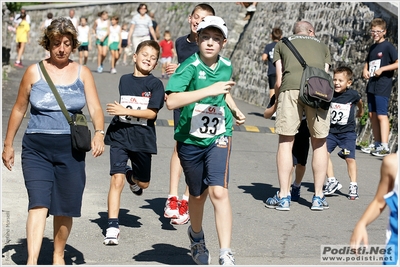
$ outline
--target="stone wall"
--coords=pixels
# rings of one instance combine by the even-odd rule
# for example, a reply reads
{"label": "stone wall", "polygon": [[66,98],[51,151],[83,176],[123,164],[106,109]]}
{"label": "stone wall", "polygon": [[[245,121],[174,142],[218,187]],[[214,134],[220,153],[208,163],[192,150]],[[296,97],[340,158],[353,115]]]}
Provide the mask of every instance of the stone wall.
{"label": "stone wall", "polygon": [[[259,106],[266,106],[269,101],[269,91],[267,77],[267,65],[261,61],[261,55],[266,44],[270,42],[269,35],[272,28],[279,25],[285,36],[291,34],[293,25],[297,20],[308,20],[313,24],[316,30],[316,36],[329,45],[333,62],[332,69],[343,64],[350,66],[355,74],[353,88],[359,91],[366,104],[366,96],[365,91],[366,81],[361,77],[364,61],[372,41],[368,31],[371,20],[375,17],[383,17],[388,23],[387,39],[398,47],[398,6],[388,3],[381,4],[370,2],[258,2],[257,10],[249,21],[244,21],[245,12],[244,8],[232,2],[212,2],[211,5],[215,8],[217,15],[223,17],[227,24],[229,31],[228,45],[223,52],[224,56],[231,58],[234,68],[233,78],[237,83],[232,92],[235,97]],[[41,6],[27,6],[26,9],[32,18],[32,40],[23,57],[32,60],[37,60],[44,56],[44,50],[36,44],[40,34],[39,27],[48,12],[53,12],[55,17],[67,15],[70,8],[75,8],[77,17],[86,16],[91,26],[97,17],[97,13],[106,9],[110,15],[118,14],[120,18],[120,24],[129,22],[136,10],[139,3],[126,2],[120,3],[92,3],[82,3],[56,4]],[[149,2],[149,10],[155,10],[161,34],[167,29],[171,31],[173,39],[189,33],[188,16],[196,3],[186,2]],[[398,114],[398,81],[396,72],[396,78],[393,82],[393,92],[390,105],[391,132],[390,143],[392,151],[397,150]],[[366,126],[357,125],[358,141],[371,141],[370,126],[368,119]],[[89,61],[96,62],[97,51],[93,48],[89,55]],[[15,59],[15,51],[10,58]]]}

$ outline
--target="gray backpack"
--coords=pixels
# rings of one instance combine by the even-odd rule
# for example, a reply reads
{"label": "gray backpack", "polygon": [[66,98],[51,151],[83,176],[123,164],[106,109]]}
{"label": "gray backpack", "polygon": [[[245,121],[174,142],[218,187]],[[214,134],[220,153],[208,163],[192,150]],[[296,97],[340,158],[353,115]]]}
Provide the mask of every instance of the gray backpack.
{"label": "gray backpack", "polygon": [[328,111],[334,92],[334,87],[332,77],[322,69],[314,67],[307,65],[305,61],[300,54],[287,37],[283,37],[281,42],[285,43],[295,56],[303,67],[303,71],[300,86],[300,91],[299,96],[301,101],[305,104],[314,108],[320,108]]}

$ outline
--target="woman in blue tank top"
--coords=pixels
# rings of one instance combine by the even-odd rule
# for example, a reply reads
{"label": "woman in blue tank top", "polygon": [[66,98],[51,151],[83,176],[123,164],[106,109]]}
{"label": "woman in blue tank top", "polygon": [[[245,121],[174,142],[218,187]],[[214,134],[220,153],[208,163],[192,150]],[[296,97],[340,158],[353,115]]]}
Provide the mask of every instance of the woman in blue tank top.
{"label": "woman in blue tank top", "polygon": [[[83,192],[86,180],[85,169],[85,159],[86,153],[73,150],[71,143],[70,127],[40,69],[38,64],[33,64],[27,68],[21,81],[18,96],[9,119],[2,157],[4,166],[11,171],[14,164],[14,153],[13,142],[29,105],[31,106],[29,122],[22,141],[22,151],[21,156],[22,170],[29,199],[28,216],[26,225],[28,258],[27,265],[36,265],[42,243],[47,215],[54,215],[54,244],[53,263],[65,265],[64,256],[65,246],[72,227],[73,217],[80,217]],[[61,97],[70,115],[80,111],[87,103],[95,131],[91,144],[93,157],[99,157],[104,151],[104,117],[91,71],[86,67],[70,60],[69,55],[79,46],[76,29],[68,18],[59,18],[52,21],[45,31],[40,41],[40,45],[50,52],[50,57],[42,62]]]}

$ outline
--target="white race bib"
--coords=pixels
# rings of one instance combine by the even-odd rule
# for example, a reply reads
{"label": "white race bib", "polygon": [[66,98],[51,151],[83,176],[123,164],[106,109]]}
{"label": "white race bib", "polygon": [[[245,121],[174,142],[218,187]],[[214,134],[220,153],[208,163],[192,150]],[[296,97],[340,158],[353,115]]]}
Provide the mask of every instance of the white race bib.
{"label": "white race bib", "polygon": [[346,125],[348,121],[350,113],[352,103],[343,104],[337,103],[333,103],[332,101],[330,108],[330,110],[331,124]]}
{"label": "white race bib", "polygon": [[221,134],[226,132],[225,123],[225,111],[224,107],[214,106],[207,104],[202,104],[196,103],[196,104],[193,110],[191,124],[190,134],[197,137],[202,138],[210,138]]}
{"label": "white race bib", "polygon": [[[121,100],[120,104],[126,108],[128,108],[138,110],[146,110],[148,106],[149,101],[150,97],[145,97],[133,96],[123,95],[122,97],[121,95]],[[138,124],[142,125],[147,126],[147,119],[133,117],[131,116],[119,116],[119,120],[122,122],[132,124]]]}
{"label": "white race bib", "polygon": [[381,63],[381,59],[375,59],[377,60],[370,61],[369,64],[369,69],[370,77],[376,76],[375,75],[375,71],[380,68]]}

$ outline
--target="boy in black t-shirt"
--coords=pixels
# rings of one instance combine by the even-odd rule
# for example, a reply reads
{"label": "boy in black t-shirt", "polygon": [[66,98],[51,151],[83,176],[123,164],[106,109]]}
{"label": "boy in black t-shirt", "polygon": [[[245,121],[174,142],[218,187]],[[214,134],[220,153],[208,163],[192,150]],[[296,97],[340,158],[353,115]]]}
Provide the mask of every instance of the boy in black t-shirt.
{"label": "boy in black t-shirt", "polygon": [[[330,127],[329,134],[327,138],[327,147],[329,155],[337,146],[341,148],[341,150],[338,154],[341,158],[345,159],[347,164],[347,168],[350,180],[349,193],[348,198],[352,200],[358,199],[358,188],[356,180],[357,170],[355,158],[356,140],[357,136],[355,130],[356,125],[355,116],[355,109],[358,108],[356,117],[361,117],[363,113],[363,105],[361,97],[357,91],[349,89],[352,83],[352,79],[353,73],[351,69],[347,67],[339,67],[334,70],[334,76],[333,80],[335,89],[330,108]],[[329,158],[327,173],[328,180],[325,186],[324,195],[330,195],[341,188],[342,186],[335,177],[331,160]]]}
{"label": "boy in black t-shirt", "polygon": [[[140,43],[134,56],[135,65],[133,74],[126,74],[121,76],[119,85],[120,103],[116,102],[107,104],[107,112],[114,117],[107,130],[105,138],[105,144],[110,145],[110,171],[111,179],[108,197],[108,226],[103,243],[106,245],[117,245],[120,231],[119,228],[118,216],[120,207],[120,198],[124,185],[125,177],[130,185],[131,192],[140,196],[149,185],[151,170],[151,164],[152,154],[157,154],[155,123],[159,110],[164,106],[164,87],[162,82],[150,73],[156,67],[160,53],[160,48],[158,42],[150,40]],[[129,159],[131,160],[132,168],[127,165]]]}

